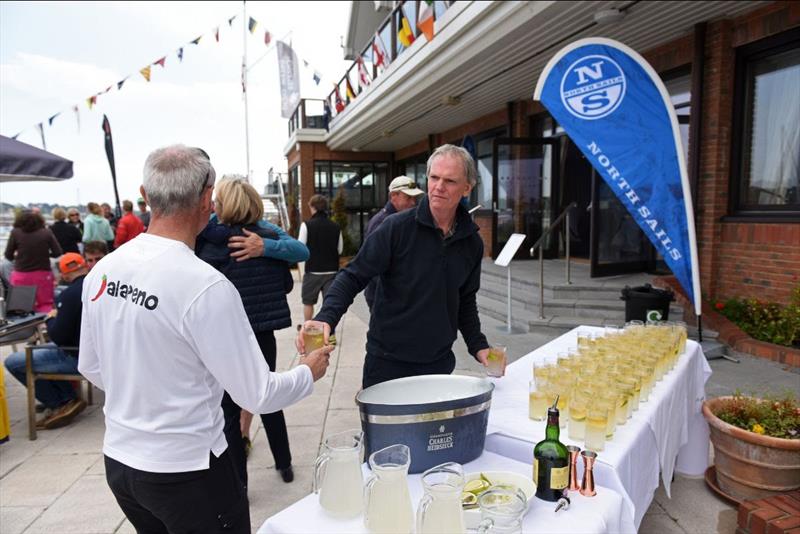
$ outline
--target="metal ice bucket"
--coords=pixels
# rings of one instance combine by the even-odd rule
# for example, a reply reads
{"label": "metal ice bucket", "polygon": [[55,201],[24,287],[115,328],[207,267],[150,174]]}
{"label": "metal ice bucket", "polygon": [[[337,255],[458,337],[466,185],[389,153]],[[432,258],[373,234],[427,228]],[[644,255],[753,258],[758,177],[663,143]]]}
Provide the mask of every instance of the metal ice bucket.
{"label": "metal ice bucket", "polygon": [[366,456],[392,444],[405,444],[411,449],[411,463],[408,473],[420,473],[433,466],[448,462],[466,463],[478,457],[483,451],[492,392],[495,384],[484,378],[453,375],[423,375],[392,380],[363,389],[356,397],[365,438]]}

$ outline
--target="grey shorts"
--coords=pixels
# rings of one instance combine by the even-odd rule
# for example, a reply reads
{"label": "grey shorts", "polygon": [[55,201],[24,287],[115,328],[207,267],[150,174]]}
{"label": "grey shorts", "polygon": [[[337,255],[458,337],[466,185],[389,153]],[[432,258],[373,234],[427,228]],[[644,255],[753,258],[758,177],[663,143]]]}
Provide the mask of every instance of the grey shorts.
{"label": "grey shorts", "polygon": [[324,298],[336,275],[337,274],[324,274],[306,273],[303,278],[301,296],[303,304],[308,305],[316,305],[320,291]]}

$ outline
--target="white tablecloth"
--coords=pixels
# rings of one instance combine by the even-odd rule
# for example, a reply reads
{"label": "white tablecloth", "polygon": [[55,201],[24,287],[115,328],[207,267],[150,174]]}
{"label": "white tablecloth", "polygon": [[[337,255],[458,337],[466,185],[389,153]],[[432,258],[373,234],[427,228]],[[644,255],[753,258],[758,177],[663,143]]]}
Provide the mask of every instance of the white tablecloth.
{"label": "white tablecloth", "polygon": [[[622,498],[617,492],[598,485],[596,497],[584,497],[576,492],[570,493],[571,506],[568,510],[554,513],[555,503],[547,502],[533,497],[523,523],[523,533],[575,533],[590,534],[635,532],[632,523],[626,520]],[[330,517],[318,504],[318,495],[311,494],[266,520],[259,529],[259,534],[356,533],[367,533],[362,516],[347,521]],[[512,471],[527,477],[531,477],[531,464],[520,462],[485,451],[478,459],[464,465],[465,473],[484,471]],[[409,475],[409,486],[412,503],[415,510],[423,492],[419,475]],[[368,472],[365,466],[365,481]]]}
{"label": "white tablecloth", "polygon": [[[701,413],[705,383],[712,372],[699,345],[689,340],[675,367],[656,384],[647,402],[642,403],[625,425],[617,428],[613,438],[598,455],[595,470],[596,482],[619,492],[625,500],[627,518],[638,528],[658,486],[660,471],[668,497],[673,474],[677,465],[679,472],[697,476],[703,474],[708,465],[708,429]],[[531,462],[533,445],[544,438],[546,422],[531,421],[528,416],[528,394],[533,362],[577,345],[577,328],[508,365],[505,378],[496,379],[487,433],[486,450],[524,462]],[[570,440],[566,429],[562,429],[560,441],[583,448],[584,443]],[[596,327],[580,327],[586,330],[602,331]]]}

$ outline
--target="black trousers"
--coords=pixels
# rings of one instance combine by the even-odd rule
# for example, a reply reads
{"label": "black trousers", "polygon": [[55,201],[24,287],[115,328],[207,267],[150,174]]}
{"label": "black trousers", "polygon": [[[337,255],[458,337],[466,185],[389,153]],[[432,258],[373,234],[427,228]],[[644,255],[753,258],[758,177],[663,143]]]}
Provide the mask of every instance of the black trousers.
{"label": "black trousers", "polygon": [[137,470],[106,456],[105,461],[106,478],[112,492],[125,515],[139,534],[240,533],[247,534],[251,532],[249,505],[246,492],[240,481],[227,450],[218,458],[210,452],[210,466],[205,470],[177,473],[155,473]]}
{"label": "black trousers", "polygon": [[362,376],[362,388],[364,388],[390,380],[405,377],[432,374],[451,374],[455,368],[455,357],[451,350],[448,355],[432,362],[418,363],[388,359],[379,357],[368,353],[365,359]]}
{"label": "black trousers", "polygon": [[[224,431],[234,463],[244,485],[248,483],[246,464],[246,459],[240,426],[240,417],[241,409],[230,397],[227,392],[223,395],[222,406],[225,422]],[[260,415],[275,462],[276,468],[282,469],[291,465],[291,455],[286,424],[283,411]],[[264,331],[255,334],[257,341],[271,371],[275,372],[277,355],[276,343],[273,331]]]}

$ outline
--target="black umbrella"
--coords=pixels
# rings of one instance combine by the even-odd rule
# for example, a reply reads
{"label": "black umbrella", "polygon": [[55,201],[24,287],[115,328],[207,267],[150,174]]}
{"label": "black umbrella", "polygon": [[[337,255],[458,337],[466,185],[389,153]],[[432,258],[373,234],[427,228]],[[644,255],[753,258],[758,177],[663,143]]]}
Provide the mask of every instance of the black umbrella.
{"label": "black umbrella", "polygon": [[0,135],[0,182],[25,181],[58,181],[68,179],[73,176],[73,162],[51,153],[7,137]]}

